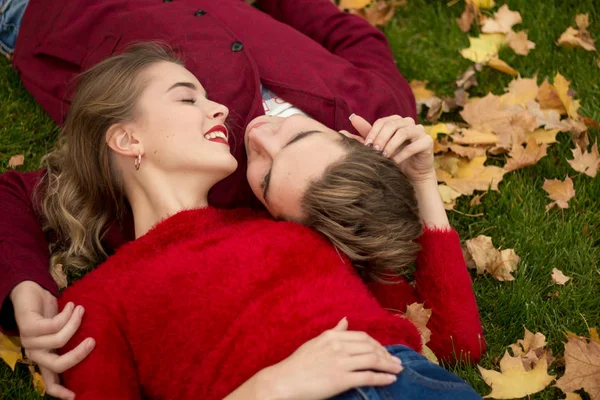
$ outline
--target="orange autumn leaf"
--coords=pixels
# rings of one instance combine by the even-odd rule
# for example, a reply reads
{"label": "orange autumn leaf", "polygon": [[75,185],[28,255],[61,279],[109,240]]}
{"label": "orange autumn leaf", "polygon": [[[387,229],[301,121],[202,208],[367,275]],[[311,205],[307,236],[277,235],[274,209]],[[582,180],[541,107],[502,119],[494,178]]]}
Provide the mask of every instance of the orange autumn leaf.
{"label": "orange autumn leaf", "polygon": [[551,180],[545,179],[544,183],[543,188],[548,194],[549,198],[554,201],[546,206],[546,212],[552,208],[556,205],[560,208],[564,209],[569,207],[568,202],[575,194],[575,191],[573,185],[573,181],[567,176],[563,182],[557,179],[553,179]]}
{"label": "orange autumn leaf", "polygon": [[521,144],[515,143],[512,149],[509,153],[510,158],[503,168],[508,171],[512,171],[523,168],[527,166],[533,165],[539,161],[542,158],[547,155],[547,151],[548,145],[546,144],[539,145],[534,137],[530,137],[525,148]]}
{"label": "orange autumn leaf", "polygon": [[542,109],[552,109],[557,111],[561,114],[566,114],[566,110],[555,88],[549,83],[547,77],[540,86],[538,91],[537,99]]}
{"label": "orange autumn leaf", "polygon": [[510,66],[504,61],[500,59],[497,57],[492,57],[487,63],[486,65],[501,72],[505,73],[512,76],[518,76],[519,72]]}
{"label": "orange autumn leaf", "polygon": [[10,168],[15,168],[18,166],[19,166],[23,165],[24,161],[24,155],[22,154],[18,154],[20,155],[15,155],[10,158],[8,163]]}
{"label": "orange autumn leaf", "polygon": [[423,303],[413,303],[408,305],[405,314],[404,312],[404,317],[411,321],[415,325],[419,331],[421,335],[423,345],[430,341],[431,334],[431,330],[426,326],[432,313],[432,309],[426,309]]}
{"label": "orange autumn leaf", "polygon": [[364,8],[370,4],[372,0],[340,0],[339,7],[339,8],[343,10],[346,9],[360,9]]}
{"label": "orange autumn leaf", "polygon": [[600,155],[598,149],[598,143],[596,142],[589,153],[588,151],[582,152],[582,149],[578,146],[571,150],[574,158],[571,160],[567,160],[567,161],[575,171],[581,172],[593,178],[596,177],[597,173],[600,168]]}
{"label": "orange autumn leaf", "polygon": [[506,171],[502,168],[494,166],[485,166],[486,156],[476,157],[471,160],[450,156],[442,156],[436,158],[436,172],[439,181],[443,182],[453,189],[465,195],[471,195],[475,190],[486,191],[489,189],[498,191],[498,184],[501,182]]}
{"label": "orange autumn leaf", "polygon": [[482,235],[475,238],[465,241],[467,265],[469,268],[476,269],[478,274],[482,274],[486,272],[490,273],[496,279],[502,281],[511,281],[515,279],[510,272],[516,271],[516,267],[520,259],[516,254],[513,249],[507,249],[500,251],[496,249],[493,245],[491,237]]}

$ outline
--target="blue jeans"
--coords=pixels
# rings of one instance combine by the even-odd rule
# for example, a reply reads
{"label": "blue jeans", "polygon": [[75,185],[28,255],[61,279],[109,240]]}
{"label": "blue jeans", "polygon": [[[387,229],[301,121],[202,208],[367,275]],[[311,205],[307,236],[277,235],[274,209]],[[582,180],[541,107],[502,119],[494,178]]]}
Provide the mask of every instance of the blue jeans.
{"label": "blue jeans", "polygon": [[10,56],[14,51],[15,45],[17,37],[21,24],[22,19],[29,0],[0,0],[0,53]]}
{"label": "blue jeans", "polygon": [[404,370],[397,375],[397,381],[390,385],[382,387],[362,387],[348,391],[332,398],[332,400],[384,400],[407,399],[442,399],[473,400],[482,398],[467,383],[457,376],[437,365],[429,361],[424,357],[408,347],[401,345],[392,345],[386,347],[391,354],[401,359]]}

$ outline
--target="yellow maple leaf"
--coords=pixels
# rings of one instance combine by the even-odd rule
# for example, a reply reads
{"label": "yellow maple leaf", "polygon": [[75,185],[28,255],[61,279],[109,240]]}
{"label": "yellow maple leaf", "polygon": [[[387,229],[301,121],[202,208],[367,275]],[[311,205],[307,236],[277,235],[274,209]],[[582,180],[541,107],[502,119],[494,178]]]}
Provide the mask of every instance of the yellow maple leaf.
{"label": "yellow maple leaf", "polygon": [[509,66],[506,62],[502,60],[497,57],[491,57],[493,58],[489,59],[486,65],[501,72],[505,73],[512,76],[518,76],[519,72],[513,68]]}
{"label": "yellow maple leaf", "polygon": [[456,199],[463,195],[448,186],[444,184],[438,184],[438,190],[442,199],[444,204],[444,208],[447,210],[452,210],[456,203]]}
{"label": "yellow maple leaf", "polygon": [[539,88],[538,96],[536,98],[540,105],[541,109],[551,109],[556,110],[560,114],[566,114],[566,110],[555,89],[554,86],[549,83],[547,77]]}
{"label": "yellow maple leaf", "polygon": [[526,371],[520,358],[510,356],[506,351],[500,362],[500,368],[501,372],[485,369],[480,366],[478,366],[485,382],[492,388],[492,392],[484,397],[498,399],[513,399],[522,397],[539,392],[548,386],[555,378],[547,373],[548,367],[546,357],[542,356],[537,364],[533,369]]}
{"label": "yellow maple leaf", "polygon": [[506,44],[505,34],[482,34],[478,37],[469,37],[470,47],[462,50],[460,52],[463,57],[477,63],[486,63],[497,55],[500,48]]}
{"label": "yellow maple leaf", "polygon": [[45,383],[41,374],[36,371],[34,366],[33,365],[29,365],[29,370],[31,374],[32,378],[32,384],[34,388],[34,389],[41,397],[45,396],[46,392],[46,387]]}
{"label": "yellow maple leaf", "polygon": [[472,195],[475,190],[486,191],[490,188],[497,191],[499,182],[501,182],[506,171],[502,168],[494,166],[483,166],[487,158],[483,156],[481,157],[476,157],[470,160],[458,159],[456,166],[456,173],[449,175],[444,182],[453,189],[465,195]]}
{"label": "yellow maple leaf", "polygon": [[532,78],[523,78],[519,77],[510,82],[507,89],[505,89],[507,93],[500,97],[502,106],[517,105],[521,105],[525,107],[530,101],[534,101],[538,95],[539,91],[536,77]]}
{"label": "yellow maple leaf", "polygon": [[564,360],[565,358],[565,373],[554,385],[566,393],[581,389],[585,390],[589,395],[592,400],[596,400],[600,398],[600,345],[592,340],[588,341],[586,337],[570,337],[565,345]]}
{"label": "yellow maple leaf", "polygon": [[578,114],[578,110],[580,106],[580,100],[575,100],[568,94],[570,82],[563,77],[560,73],[557,73],[554,79],[554,83],[553,85],[560,100],[564,106],[567,112],[568,116],[574,120],[578,120],[579,116]]}
{"label": "yellow maple leaf", "polygon": [[370,4],[372,0],[340,0],[339,7],[341,9],[360,9],[364,8]]}
{"label": "yellow maple leaf", "polygon": [[467,3],[469,3],[480,9],[490,9],[494,7],[495,5],[495,1],[493,0],[467,0]]}
{"label": "yellow maple leaf", "polygon": [[573,159],[567,161],[571,166],[575,170],[583,173],[593,178],[596,177],[597,173],[600,168],[600,155],[598,149],[598,143],[596,142],[589,153],[588,151],[582,152],[582,149],[578,146],[572,149]]}
{"label": "yellow maple leaf", "polygon": [[469,145],[490,145],[494,144],[498,142],[498,137],[493,133],[484,132],[473,129],[462,129],[460,132],[451,136],[454,143],[458,144]]}
{"label": "yellow maple leaf", "polygon": [[575,191],[573,185],[573,181],[567,176],[563,182],[557,179],[553,179],[551,180],[545,179],[544,183],[542,188],[548,193],[548,197],[554,201],[546,206],[546,211],[550,210],[550,209],[556,205],[560,208],[568,208],[568,201],[575,195]]}
{"label": "yellow maple leaf", "polygon": [[527,134],[527,140],[532,137],[533,137],[538,144],[551,144],[557,142],[556,137],[560,130],[559,128],[546,130],[546,129],[541,128]]}
{"label": "yellow maple leaf", "polygon": [[434,125],[424,126],[425,132],[429,135],[435,140],[437,140],[439,134],[451,134],[453,130],[449,129],[448,125],[445,123],[439,123]]}
{"label": "yellow maple leaf", "polygon": [[17,361],[22,360],[22,355],[20,343],[18,338],[10,337],[5,335],[0,332],[0,358],[4,360],[8,364],[10,368],[14,371]]}

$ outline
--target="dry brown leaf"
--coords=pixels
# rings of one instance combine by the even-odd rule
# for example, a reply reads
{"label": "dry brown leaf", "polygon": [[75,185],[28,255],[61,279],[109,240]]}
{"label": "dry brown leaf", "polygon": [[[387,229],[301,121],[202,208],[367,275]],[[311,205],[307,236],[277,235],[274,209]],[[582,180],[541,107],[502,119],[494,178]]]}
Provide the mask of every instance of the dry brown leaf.
{"label": "dry brown leaf", "polygon": [[579,29],[586,29],[588,28],[590,24],[589,19],[589,14],[587,13],[585,14],[577,14],[575,18],[576,24]]}
{"label": "dry brown leaf", "polygon": [[537,84],[537,78],[523,78],[519,77],[510,82],[507,89],[505,89],[507,93],[501,96],[501,106],[520,105],[524,107],[531,101],[535,101],[535,98],[538,96],[539,88]]}
{"label": "dry brown leaf", "polygon": [[532,138],[539,144],[551,144],[557,142],[556,137],[560,130],[558,129],[548,129],[550,130],[542,129],[538,129],[533,132],[527,133],[527,139]]}
{"label": "dry brown leaf", "polygon": [[551,180],[545,179],[544,183],[543,188],[548,194],[549,198],[554,201],[546,206],[546,212],[552,208],[556,205],[559,207],[564,209],[569,207],[568,202],[575,194],[575,191],[573,187],[573,181],[567,176],[563,182],[557,179],[553,179]]}
{"label": "dry brown leaf", "polygon": [[19,154],[19,155],[12,156],[9,160],[9,167],[11,168],[15,168],[18,166],[19,166],[23,165],[24,161],[24,156],[23,154]]}
{"label": "dry brown leaf", "polygon": [[548,145],[546,144],[539,145],[534,137],[530,137],[525,148],[520,144],[514,142],[512,149],[509,153],[510,158],[503,168],[508,171],[512,171],[523,168],[527,166],[533,165],[539,161],[542,158],[547,155],[547,151]]}
{"label": "dry brown leaf", "polygon": [[537,127],[544,127],[549,130],[554,129],[558,129],[561,131],[568,131],[571,127],[565,122],[561,121],[561,117],[560,112],[554,109],[546,109],[542,110],[540,104],[535,101],[529,101],[526,106],[528,112],[532,115],[536,117],[536,123]]}
{"label": "dry brown leaf", "polygon": [[509,119],[510,115],[511,114],[501,109],[501,97],[490,93],[482,98],[471,98],[460,113],[461,117],[470,125],[472,129],[487,132],[492,132],[494,127],[501,123],[502,123]]}
{"label": "dry brown leaf", "polygon": [[581,389],[585,390],[589,395],[591,400],[600,400],[600,345],[592,340],[589,341],[581,337],[576,338],[571,337],[565,345],[565,350],[564,354],[565,362],[565,374],[554,385],[566,393]]}
{"label": "dry brown leaf", "polygon": [[463,195],[448,186],[444,184],[438,184],[438,190],[443,201],[445,209],[449,210],[453,209],[455,205],[455,200],[459,197]]}
{"label": "dry brown leaf", "polygon": [[11,337],[7,336],[0,332],[0,359],[3,359],[14,372],[17,361],[22,360],[22,355],[20,341],[15,337]]}
{"label": "dry brown leaf", "polygon": [[465,2],[465,8],[460,18],[457,18],[456,20],[462,32],[466,33],[466,32],[470,31],[472,25],[476,18],[479,11],[473,3]]}
{"label": "dry brown leaf", "polygon": [[518,76],[519,72],[513,68],[509,66],[506,62],[496,57],[492,57],[487,63],[486,65],[501,72],[505,73],[512,76]]}
{"label": "dry brown leaf", "polygon": [[485,157],[487,146],[483,147],[479,146],[464,146],[457,144],[449,144],[448,147],[451,151],[462,157],[465,157],[469,159],[472,159],[476,157]]}
{"label": "dry brown leaf", "polygon": [[65,273],[64,274],[63,266],[62,264],[58,264],[53,268],[51,270],[51,275],[54,281],[56,282],[59,289],[63,289],[67,287],[68,283],[67,277]]}
{"label": "dry brown leaf", "polygon": [[508,119],[496,121],[497,125],[492,127],[493,131],[497,134],[499,140],[495,147],[490,150],[490,154],[501,154],[510,150],[516,145],[527,142],[528,134],[536,130],[537,125],[537,121],[536,117],[532,115],[521,107],[512,107],[511,111],[507,110],[504,111],[509,115]]}
{"label": "dry brown leaf", "polygon": [[492,387],[492,392],[485,397],[500,399],[508,399],[519,398],[542,391],[554,380],[554,376],[548,374],[548,364],[545,356],[541,357],[535,368],[529,371],[525,370],[520,357],[512,357],[506,351],[500,363],[500,372],[485,369],[478,366],[485,382]]}
{"label": "dry brown leaf", "polygon": [[537,99],[542,109],[553,109],[557,111],[561,114],[566,114],[566,110],[554,86],[549,83],[547,77],[539,88]]}
{"label": "dry brown leaf", "polygon": [[525,327],[525,332],[524,339],[519,339],[516,344],[512,344],[508,347],[512,350],[514,356],[520,357],[526,371],[533,369],[541,357],[545,355],[548,365],[551,365],[554,360],[551,350],[544,348],[547,344],[545,337],[542,333],[538,332],[534,334]]}
{"label": "dry brown leaf", "polygon": [[478,131],[474,129],[463,129],[458,133],[451,136],[454,143],[458,144],[467,145],[492,145],[498,142],[498,138],[495,134],[491,133],[484,132]]}
{"label": "dry brown leaf", "polygon": [[422,110],[423,104],[429,108],[430,108],[435,100],[438,99],[434,92],[426,88],[427,81],[412,80],[409,84],[414,94],[417,106],[417,111],[419,114]]}
{"label": "dry brown leaf", "polygon": [[595,42],[587,30],[583,29],[578,30],[571,27],[568,27],[566,31],[562,33],[558,40],[557,45],[569,48],[577,47],[581,47],[588,51],[596,51]]}
{"label": "dry brown leaf", "polygon": [[513,31],[507,32],[506,39],[508,44],[515,53],[521,55],[528,55],[531,50],[535,48],[535,43],[528,40],[527,32],[523,31],[517,33]]}
{"label": "dry brown leaf", "polygon": [[397,1],[375,0],[367,7],[359,9],[350,9],[350,13],[356,15],[360,16],[369,22],[372,26],[384,26],[393,18],[396,8],[403,5],[407,2],[401,0]]}
{"label": "dry brown leaf", "polygon": [[560,73],[557,73],[554,79],[553,85],[569,117],[574,120],[578,120],[579,117],[578,110],[580,106],[580,101],[573,99],[569,92],[569,87],[570,81],[566,80]]}
{"label": "dry brown leaf", "polygon": [[482,197],[486,194],[485,193],[474,195],[469,204],[472,207],[483,204],[481,202]]}
{"label": "dry brown leaf", "polygon": [[477,85],[476,75],[476,71],[474,67],[470,66],[461,76],[457,78],[456,83],[458,88],[461,88],[467,90],[472,87]]}
{"label": "dry brown leaf", "polygon": [[482,274],[486,271],[490,273],[496,279],[502,281],[512,281],[514,278],[511,273],[516,270],[516,266],[520,260],[512,248],[499,251],[493,246],[491,237],[481,235],[475,238],[465,241],[466,248],[472,262],[466,264],[471,268],[475,268],[478,274]]}
{"label": "dry brown leaf", "polygon": [[600,155],[598,149],[598,143],[596,142],[592,147],[591,152],[582,152],[582,149],[578,146],[572,149],[573,159],[567,161],[571,166],[575,170],[583,173],[593,178],[596,177],[597,173],[600,168]]}
{"label": "dry brown leaf", "polygon": [[572,278],[567,276],[563,274],[563,272],[556,268],[553,268],[551,276],[552,277],[552,281],[557,284],[563,285]]}
{"label": "dry brown leaf", "polygon": [[481,28],[482,32],[487,33],[507,33],[511,31],[514,25],[522,22],[521,16],[519,12],[509,10],[509,6],[505,4],[495,13],[493,18],[487,18],[484,22]]}
{"label": "dry brown leaf", "polygon": [[422,341],[423,346],[430,341],[431,331],[426,325],[430,318],[433,310],[424,308],[424,303],[413,303],[408,305],[405,314],[404,312],[404,317],[411,321],[415,325],[419,331],[421,335]]}
{"label": "dry brown leaf", "polygon": [[[487,157],[476,157],[471,160],[462,159],[457,157],[448,156],[436,157],[438,180],[445,183],[456,191],[466,195],[472,195],[475,190],[486,191],[489,189],[498,191],[498,184],[501,182],[506,171],[502,168],[494,166],[484,166]],[[444,157],[442,164],[448,165],[453,158],[456,162],[454,171],[444,168],[439,168],[440,158]]]}

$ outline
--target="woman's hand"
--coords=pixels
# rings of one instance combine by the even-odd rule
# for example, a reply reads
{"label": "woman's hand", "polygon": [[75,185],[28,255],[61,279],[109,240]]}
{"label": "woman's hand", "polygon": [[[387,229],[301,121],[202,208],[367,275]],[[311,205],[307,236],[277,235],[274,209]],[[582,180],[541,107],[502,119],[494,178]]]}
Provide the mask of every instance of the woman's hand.
{"label": "woman's hand", "polygon": [[281,362],[265,369],[263,374],[265,384],[275,390],[274,398],[293,400],[309,400],[326,399],[356,387],[367,386],[383,386],[391,384],[396,380],[396,376],[402,369],[400,360],[392,355],[380,344],[364,332],[352,331],[347,331],[348,323],[344,317],[333,329],[326,331],[317,337],[300,346],[293,354]]}
{"label": "woman's hand", "polygon": [[412,183],[435,179],[433,144],[433,139],[425,131],[422,125],[416,125],[412,118],[405,118],[395,115],[379,119],[372,125],[363,118],[354,114],[351,118],[351,123],[363,138],[365,145],[372,146],[375,150],[382,151],[383,155],[394,160],[402,171]]}
{"label": "woman's hand", "polygon": [[58,305],[55,297],[36,283],[31,281],[24,281],[19,284],[11,291],[10,298],[12,302],[23,348],[27,357],[38,365],[46,386],[47,393],[55,397],[63,399],[74,399],[76,394],[60,385],[59,374],[73,367],[85,359],[94,347],[95,343],[93,339],[89,338],[80,343],[76,348],[65,354],[60,356],[54,353],[53,350],[63,347],[71,338],[80,326],[84,312],[83,307],[76,307],[71,303],[67,304],[61,313],[58,313]]}

